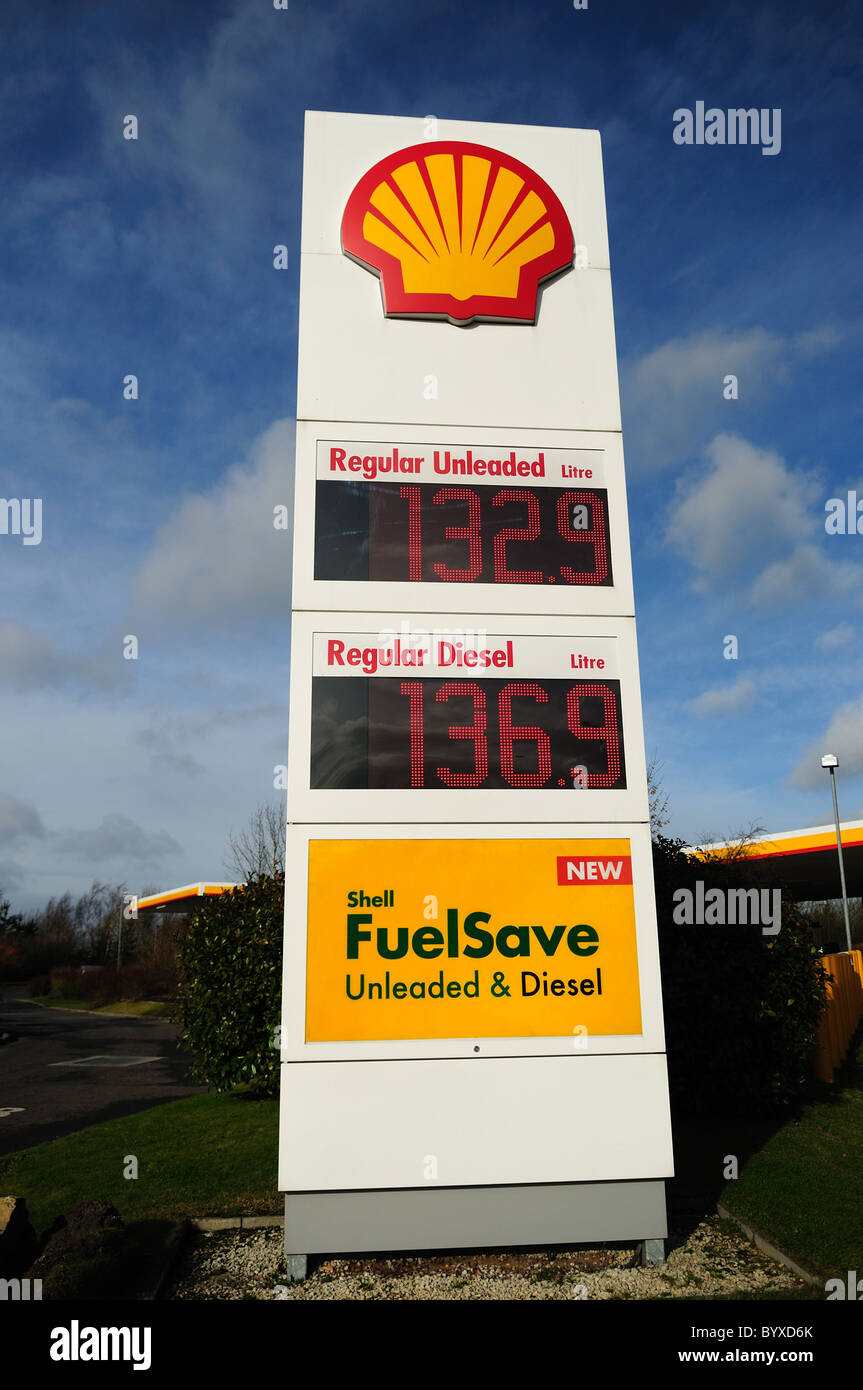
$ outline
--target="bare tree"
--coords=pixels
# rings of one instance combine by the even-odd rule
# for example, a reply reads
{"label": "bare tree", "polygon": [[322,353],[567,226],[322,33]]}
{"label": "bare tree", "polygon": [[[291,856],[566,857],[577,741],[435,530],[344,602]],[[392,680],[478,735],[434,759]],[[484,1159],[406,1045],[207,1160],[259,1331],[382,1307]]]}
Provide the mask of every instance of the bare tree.
{"label": "bare tree", "polygon": [[652,835],[657,835],[668,822],[669,816],[669,801],[660,780],[660,775],[664,765],[655,752],[651,757],[647,767],[647,779],[649,799],[649,816]]}
{"label": "bare tree", "polygon": [[245,880],[255,874],[271,874],[284,872],[286,823],[284,802],[274,803],[261,803],[252,814],[247,828],[236,835],[232,832],[229,837],[227,854],[223,862],[228,870],[241,880]]}
{"label": "bare tree", "polygon": [[[111,885],[94,881],[90,889],[77,900],[73,910],[76,932],[90,957],[98,959],[112,955],[115,947],[126,889],[126,884]],[[130,948],[132,944],[131,937],[125,944]]]}

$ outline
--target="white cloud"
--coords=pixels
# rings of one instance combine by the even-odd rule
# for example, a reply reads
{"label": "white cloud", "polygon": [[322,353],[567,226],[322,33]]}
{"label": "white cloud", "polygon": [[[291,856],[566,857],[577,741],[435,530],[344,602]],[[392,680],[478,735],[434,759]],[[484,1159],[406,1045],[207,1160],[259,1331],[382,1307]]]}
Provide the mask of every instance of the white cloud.
{"label": "white cloud", "polygon": [[829,597],[859,604],[863,599],[863,573],[858,565],[848,562],[830,561],[812,545],[798,545],[786,558],[770,564],[749,588],[749,599],[754,606],[774,609],[804,602],[821,601]]}
{"label": "white cloud", "polygon": [[835,650],[848,644],[854,636],[854,629],[849,623],[843,622],[836,627],[819,635],[815,640],[816,649],[826,651]]}
{"label": "white cloud", "polygon": [[776,608],[832,596],[858,602],[863,598],[863,569],[856,563],[831,559],[808,538],[825,536],[820,509],[823,489],[815,475],[791,469],[777,452],[757,447],[737,435],[719,434],[706,448],[707,467],[697,478],[680,483],[670,510],[665,539],[696,569],[696,588],[703,592],[735,582],[753,607]]}
{"label": "white cloud", "polygon": [[182,852],[179,843],[164,830],[151,834],[146,832],[128,816],[116,815],[112,817],[105,816],[98,827],[87,830],[69,830],[56,834],[55,847],[59,854],[88,859],[93,862],[101,862],[109,859],[140,862],[159,862],[166,854],[174,855]]}
{"label": "white cloud", "polygon": [[230,625],[238,621],[290,614],[291,554],[291,531],[273,527],[274,507],[285,504],[292,515],[293,485],[294,421],[282,420],[275,422],[254,444],[248,464],[234,466],[209,493],[186,496],[175,515],[158,531],[150,552],[130,583],[133,596],[143,614],[157,614],[166,623],[193,627],[202,624]]}
{"label": "white cloud", "polygon": [[806,503],[818,497],[815,481],[806,475],[792,473],[777,453],[755,447],[737,435],[721,434],[715,437],[705,451],[709,466],[697,479],[680,485],[672,510],[666,536],[703,575],[714,577],[751,569],[770,554],[783,553],[813,526]]}
{"label": "white cloud", "polygon": [[0,842],[9,843],[17,839],[28,837],[43,837],[45,832],[41,818],[33,807],[7,796],[0,798]]}
{"label": "white cloud", "polygon": [[[831,328],[820,328],[787,340],[756,326],[747,332],[735,334],[712,330],[670,340],[623,368],[621,383],[625,424],[630,440],[637,440],[637,449],[629,448],[628,463],[635,471],[668,469],[698,453],[704,439],[729,417],[728,412],[753,400],[764,406],[774,388],[790,384],[792,363],[831,350],[840,339]],[[723,395],[724,378],[730,374],[738,377],[738,402],[728,402]]]}
{"label": "white cloud", "polygon": [[27,692],[59,687],[69,684],[92,688],[108,689],[117,685],[124,677],[122,660],[111,662],[107,656],[80,658],[64,650],[53,639],[35,632],[14,619],[0,623],[0,687]]}
{"label": "white cloud", "polygon": [[25,872],[17,862],[10,860],[2,860],[0,864],[0,897],[5,896],[8,890],[18,888],[25,879]]}
{"label": "white cloud", "polygon": [[756,691],[755,682],[749,677],[741,677],[733,686],[721,687],[706,691],[686,704],[685,708],[690,712],[701,717],[741,713],[751,708],[754,702]]}
{"label": "white cloud", "polygon": [[[839,758],[839,777],[851,777],[863,773],[863,695],[856,699],[841,706],[834,714],[825,732],[811,743],[800,759],[788,780],[790,785],[802,789],[821,787],[826,791],[825,785],[828,774],[821,768],[820,760],[824,753],[833,751]],[[842,814],[849,815],[847,807]]]}
{"label": "white cloud", "polygon": [[188,748],[174,730],[167,728],[163,725],[140,729],[136,736],[137,743],[149,753],[152,766],[157,769],[190,776],[199,775],[204,769],[202,763],[189,752]]}
{"label": "white cloud", "polygon": [[[195,754],[205,752],[211,759],[214,746],[219,746],[227,736],[242,734],[250,728],[274,723],[279,730],[278,738],[273,739],[274,762],[284,757],[285,724],[286,712],[284,703],[260,704],[247,703],[235,708],[210,707],[191,713],[187,709],[181,713],[160,709],[158,723],[149,723],[136,732],[135,742],[147,754],[149,767],[161,775],[166,772],[184,777],[202,775],[209,765]],[[250,693],[259,694],[260,690],[256,689]]]}

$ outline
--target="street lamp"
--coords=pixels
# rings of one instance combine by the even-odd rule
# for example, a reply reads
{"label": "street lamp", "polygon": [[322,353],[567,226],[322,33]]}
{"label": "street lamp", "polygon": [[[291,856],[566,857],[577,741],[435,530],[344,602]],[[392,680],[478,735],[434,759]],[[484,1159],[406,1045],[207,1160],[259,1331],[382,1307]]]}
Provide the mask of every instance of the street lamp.
{"label": "street lamp", "polygon": [[831,782],[834,810],[842,892],[843,907],[848,953],[852,950],[848,905],[842,848],[838,805],[835,781],[835,770],[838,766],[838,757],[834,754],[827,754],[821,757],[821,766],[829,770]]}

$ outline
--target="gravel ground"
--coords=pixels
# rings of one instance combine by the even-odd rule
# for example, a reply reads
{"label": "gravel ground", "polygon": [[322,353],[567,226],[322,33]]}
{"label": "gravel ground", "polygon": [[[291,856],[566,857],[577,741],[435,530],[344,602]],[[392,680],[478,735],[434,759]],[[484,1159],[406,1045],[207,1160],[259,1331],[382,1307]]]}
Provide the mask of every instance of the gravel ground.
{"label": "gravel ground", "polygon": [[188,1250],[167,1298],[193,1300],[287,1299],[292,1300],[456,1300],[593,1299],[714,1298],[802,1288],[804,1283],[788,1270],[764,1257],[729,1223],[710,1216],[692,1230],[671,1235],[667,1262],[661,1267],[640,1267],[635,1247],[467,1254],[324,1260],[303,1283],[291,1285],[286,1282],[281,1228],[245,1232],[199,1233]]}

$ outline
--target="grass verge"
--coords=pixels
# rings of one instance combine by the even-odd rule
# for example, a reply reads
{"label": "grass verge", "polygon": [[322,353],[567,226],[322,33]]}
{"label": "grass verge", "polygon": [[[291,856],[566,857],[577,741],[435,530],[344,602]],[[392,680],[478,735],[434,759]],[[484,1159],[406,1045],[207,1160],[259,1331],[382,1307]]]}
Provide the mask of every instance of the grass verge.
{"label": "grass verge", "polygon": [[93,1006],[89,1001],[78,999],[64,999],[61,1004],[54,996],[35,996],[29,1001],[43,1007],[75,1010],[122,1016],[140,1016],[169,1017],[172,1010],[171,1003],[164,1001],[136,1000],[123,1000],[101,1006]]}
{"label": "grass verge", "polygon": [[843,1277],[848,1269],[863,1269],[863,1187],[859,1178],[863,1167],[863,1034],[859,1036],[837,1080],[835,1090],[826,1098],[805,1106],[799,1115],[773,1134],[745,1163],[738,1179],[727,1183],[722,1200],[731,1213],[747,1221],[785,1253],[816,1275]]}
{"label": "grass verge", "polygon": [[[100,1297],[99,1289],[117,1288],[121,1269],[141,1268],[141,1277],[125,1273],[129,1291],[112,1296],[147,1297],[148,1269],[176,1236],[176,1224],[191,1216],[268,1214],[281,1208],[276,1179],[278,1102],[235,1095],[206,1094],[171,1102],[131,1116],[96,1125],[66,1137],[0,1158],[0,1192],[24,1196],[37,1233],[76,1202],[99,1197],[113,1201],[127,1226],[115,1248],[80,1270],[63,1272],[85,1296]],[[831,1095],[810,1104],[771,1136],[745,1161],[738,1180],[724,1184],[723,1201],[732,1213],[752,1224],[786,1253],[825,1279],[863,1268],[863,1198],[859,1176],[863,1165],[863,1035],[859,1036]],[[137,1160],[137,1179],[123,1178],[131,1155]]]}
{"label": "grass verge", "polygon": [[54,1008],[64,1010],[77,1010],[82,1011],[88,1009],[88,1002],[82,999],[71,998],[60,1001],[55,996],[34,996],[25,1002],[29,1002],[45,1008]]}
{"label": "grass verge", "polygon": [[[278,1100],[254,1100],[241,1095],[204,1094],[160,1105],[146,1111],[93,1126],[62,1138],[0,1157],[0,1193],[25,1196],[32,1225],[41,1234],[59,1214],[78,1202],[102,1197],[114,1203],[124,1222],[179,1221],[191,1216],[268,1214],[280,1211],[281,1200],[277,1185]],[[137,1178],[123,1178],[131,1155],[137,1160]]]}

